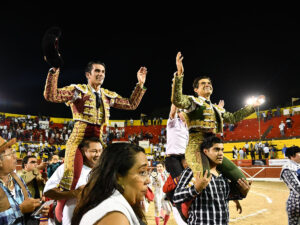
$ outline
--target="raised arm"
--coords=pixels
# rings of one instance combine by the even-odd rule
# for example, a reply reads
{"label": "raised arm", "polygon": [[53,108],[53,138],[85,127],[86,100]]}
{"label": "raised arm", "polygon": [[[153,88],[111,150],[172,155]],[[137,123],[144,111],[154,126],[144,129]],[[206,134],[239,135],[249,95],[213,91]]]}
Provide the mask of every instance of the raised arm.
{"label": "raised arm", "polygon": [[183,58],[180,51],[177,55],[176,58],[177,71],[174,75],[172,87],[171,101],[176,107],[184,109],[188,109],[191,105],[192,104],[188,96],[182,94],[183,78],[183,71],[184,71],[182,62]]}
{"label": "raised arm", "polygon": [[142,98],[146,91],[146,88],[144,88],[144,84],[146,79],[147,71],[146,67],[141,67],[137,73],[138,83],[130,97],[131,98],[124,98],[120,96],[116,97],[114,101],[113,107],[126,110],[135,110],[138,106],[139,105]]}
{"label": "raised arm", "polygon": [[262,104],[265,100],[265,97],[266,96],[262,95],[258,97],[252,104],[245,107],[241,109],[234,113],[225,112],[223,115],[224,121],[224,122],[231,123],[235,124],[236,123],[248,116],[255,112],[255,107],[257,107]]}
{"label": "raised arm", "polygon": [[246,117],[252,114],[255,110],[253,106],[247,106],[243,108],[234,113],[226,112],[223,114],[224,122],[229,123],[235,124],[236,123],[240,121]]}
{"label": "raised arm", "polygon": [[58,103],[64,103],[73,100],[75,91],[75,87],[73,86],[69,86],[62,88],[57,88],[58,79],[60,70],[55,68],[52,68],[48,73],[45,87],[44,92],[44,96],[46,100],[51,102]]}
{"label": "raised arm", "polygon": [[171,106],[170,115],[169,113],[169,118],[173,120],[175,117],[177,111],[177,107],[173,104]]}

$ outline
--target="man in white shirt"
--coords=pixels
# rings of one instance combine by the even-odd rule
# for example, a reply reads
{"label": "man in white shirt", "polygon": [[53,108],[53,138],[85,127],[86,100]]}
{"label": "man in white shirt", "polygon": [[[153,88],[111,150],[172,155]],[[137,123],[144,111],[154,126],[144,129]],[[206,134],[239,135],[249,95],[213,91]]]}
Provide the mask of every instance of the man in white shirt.
{"label": "man in white shirt", "polygon": [[284,122],[282,120],[279,126],[280,132],[283,137],[285,134],[284,130],[285,126]]}
{"label": "man in white shirt", "polygon": [[269,156],[269,148],[270,147],[266,146],[262,149],[264,150],[265,159],[267,159]]}
{"label": "man in white shirt", "polygon": [[[88,179],[88,175],[91,170],[95,165],[101,154],[103,149],[98,138],[92,137],[94,138],[84,139],[79,146],[80,151],[84,157],[83,166],[80,175],[79,179],[76,185],[75,190],[66,191],[62,191],[58,188],[57,188],[63,176],[64,170],[64,165],[61,165],[53,174],[47,182],[44,189],[44,195],[52,199],[59,200],[66,200],[64,207],[63,206],[62,223],[64,225],[71,224],[71,220],[76,204],[77,199],[80,195],[81,190],[83,189]],[[56,215],[57,218],[60,222],[60,215]],[[56,214],[59,213],[57,210],[55,210]]]}
{"label": "man in white shirt", "polygon": [[[165,162],[166,168],[173,180],[176,185],[180,178],[182,172],[185,168],[186,164],[185,155],[185,150],[188,143],[189,138],[189,134],[185,119],[183,115],[177,107],[173,104],[172,104],[166,128],[167,135],[166,154]],[[186,224],[184,221],[185,218],[182,214],[182,210],[180,204],[173,207],[173,211],[174,217],[177,223],[181,225]],[[174,190],[167,192],[167,197],[172,201]]]}
{"label": "man in white shirt", "polygon": [[244,152],[242,148],[239,149],[240,160],[243,160],[244,158]]}
{"label": "man in white shirt", "polygon": [[179,179],[181,173],[184,169],[182,160],[185,160],[185,150],[188,143],[189,135],[187,126],[185,122],[184,116],[179,112],[177,107],[173,104],[172,104],[168,121],[167,122],[167,136],[166,157],[165,162],[167,171],[169,172],[173,179]]}

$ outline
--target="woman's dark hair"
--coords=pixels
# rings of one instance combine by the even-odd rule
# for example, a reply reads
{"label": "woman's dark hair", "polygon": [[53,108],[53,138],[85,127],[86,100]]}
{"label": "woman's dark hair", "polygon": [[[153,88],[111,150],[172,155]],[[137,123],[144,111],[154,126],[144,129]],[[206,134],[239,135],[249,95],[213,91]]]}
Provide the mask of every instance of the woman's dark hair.
{"label": "woman's dark hair", "polygon": [[296,153],[300,152],[300,148],[297,146],[294,146],[290,147],[286,149],[285,156],[286,156],[290,159],[292,158],[290,157],[295,157],[296,155]]}
{"label": "woman's dark hair", "polygon": [[[89,179],[82,192],[80,199],[77,204],[73,216],[72,221],[72,225],[76,225],[79,224],[82,217],[86,212],[92,209],[111,196],[116,189],[121,193],[124,193],[124,189],[118,184],[117,179],[117,175],[122,177],[127,175],[128,171],[132,168],[135,163],[135,158],[137,153],[141,152],[146,153],[142,147],[133,144],[125,143],[116,143],[107,146],[103,151],[96,166],[92,170],[89,176]],[[136,214],[139,218],[146,222],[145,217],[139,203],[137,205],[132,207]]]}

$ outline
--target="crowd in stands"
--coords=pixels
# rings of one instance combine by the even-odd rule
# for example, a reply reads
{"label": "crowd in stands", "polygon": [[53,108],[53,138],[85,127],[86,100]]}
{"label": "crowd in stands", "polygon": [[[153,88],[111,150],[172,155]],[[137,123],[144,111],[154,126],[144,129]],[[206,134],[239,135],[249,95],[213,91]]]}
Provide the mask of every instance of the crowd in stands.
{"label": "crowd in stands", "polygon": [[[268,141],[264,142],[260,141],[259,142],[255,142],[255,144],[246,142],[244,146],[239,148],[239,150],[235,145],[232,150],[232,155],[233,159],[241,159],[239,160],[245,159],[249,159],[253,160],[260,159],[258,160],[267,159],[273,159],[277,158],[278,151],[282,151],[280,150],[282,149],[277,149],[276,145],[271,145],[273,144],[268,143]],[[283,147],[286,149],[286,146]]]}
{"label": "crowd in stands", "polygon": [[[261,139],[291,138],[300,136],[300,115],[292,110],[290,110],[288,114],[283,115],[280,110],[280,107],[275,110],[270,110],[264,111],[260,113],[260,119],[254,118],[243,120],[235,124],[228,124],[224,123],[224,132],[220,135],[224,141],[237,141],[241,140],[245,141],[250,140]],[[261,137],[258,137],[260,133]]]}
{"label": "crowd in stands", "polygon": [[29,115],[25,116],[17,117],[6,117],[3,113],[0,116],[0,136],[6,139],[16,138],[23,142],[47,142],[51,144],[58,144],[62,145],[66,143],[72,130],[74,125],[74,121],[66,121],[62,124],[55,124],[47,117],[38,117],[40,116],[33,117]]}
{"label": "crowd in stands", "polygon": [[[75,124],[72,120],[66,120],[62,123],[53,123],[49,117],[24,115],[19,117],[7,116],[0,114],[0,135],[5,139],[17,138],[20,155],[35,154],[41,155],[48,152],[52,145],[57,145],[53,147],[52,151],[58,150],[59,151],[63,149]],[[106,126],[103,133],[103,139],[106,144],[118,141],[126,141],[137,144],[144,140],[149,141],[151,148],[151,152],[154,158],[153,159],[164,157],[164,147],[166,143],[166,127],[162,123],[162,117],[155,117],[151,118],[141,114],[141,122],[142,126],[133,126],[134,122],[132,118],[124,121],[124,126],[118,127],[116,123],[112,127]],[[286,131],[294,127],[294,115],[283,116],[278,106],[276,110],[261,111],[260,115],[264,123],[273,123],[272,120],[281,121],[276,125],[279,132],[276,137],[286,137]],[[241,140],[259,139],[254,136],[248,136],[239,137],[239,133],[252,129],[250,124],[258,124],[256,119],[252,119],[233,124],[228,124],[224,123],[224,132],[220,136],[226,141],[230,141],[233,136],[237,137]],[[264,157],[264,146],[260,146],[259,142],[249,149],[254,149],[253,155],[257,156],[259,159]],[[249,158],[251,150],[243,155],[239,154],[239,148],[236,155],[239,158]],[[274,154],[270,152],[269,157],[273,157],[276,152]],[[242,123],[247,123],[244,128]],[[262,124],[262,133],[264,132]],[[276,127],[272,129],[277,130]]]}

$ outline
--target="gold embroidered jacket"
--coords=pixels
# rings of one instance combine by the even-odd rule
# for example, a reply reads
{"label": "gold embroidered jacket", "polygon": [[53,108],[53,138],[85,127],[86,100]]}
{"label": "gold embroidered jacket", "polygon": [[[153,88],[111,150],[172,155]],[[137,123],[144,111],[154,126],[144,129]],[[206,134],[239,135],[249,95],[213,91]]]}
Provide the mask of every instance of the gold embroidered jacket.
{"label": "gold embroidered jacket", "polygon": [[138,84],[135,88],[129,99],[122,97],[116,93],[103,88],[101,88],[101,105],[97,110],[96,103],[96,97],[89,85],[83,84],[72,85],[61,88],[57,88],[59,74],[58,70],[53,74],[49,72],[47,78],[44,92],[44,96],[47,101],[58,103],[65,103],[71,107],[72,112],[74,120],[86,122],[92,124],[99,125],[108,124],[110,115],[109,111],[111,107],[128,110],[133,110],[137,108],[146,90],[145,88],[141,88]]}
{"label": "gold embroidered jacket", "polygon": [[171,100],[173,104],[177,107],[185,110],[185,118],[190,131],[192,129],[195,131],[207,131],[217,133],[223,133],[223,121],[234,124],[253,113],[256,110],[251,106],[247,106],[234,113],[230,113],[225,111],[225,109],[219,107],[218,105],[206,103],[203,99],[197,97],[185,95],[182,94],[183,75],[181,76],[177,76],[176,73],[173,80]]}

